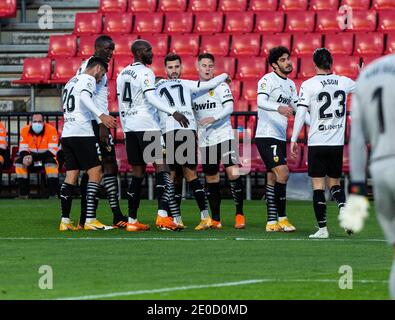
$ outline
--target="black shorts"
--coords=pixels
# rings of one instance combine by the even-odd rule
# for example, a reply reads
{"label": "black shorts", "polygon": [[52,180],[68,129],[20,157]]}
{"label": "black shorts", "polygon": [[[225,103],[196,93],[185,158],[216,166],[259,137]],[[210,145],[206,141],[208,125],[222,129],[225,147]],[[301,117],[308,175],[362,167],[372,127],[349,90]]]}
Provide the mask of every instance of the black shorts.
{"label": "black shorts", "polygon": [[125,136],[125,140],[128,162],[131,165],[145,165],[149,163],[164,163],[163,148],[161,141],[161,131],[133,131],[131,132],[126,132]]}
{"label": "black shorts", "polygon": [[265,164],[267,171],[271,171],[274,168],[278,166],[287,164],[286,142],[284,141],[273,138],[256,138],[256,145],[262,159]]}
{"label": "black shorts", "polygon": [[179,130],[170,131],[164,134],[163,136],[165,144],[166,162],[169,166],[172,171],[177,169],[175,167],[181,166],[185,166],[189,168],[194,169],[197,165],[198,160],[197,157],[197,138],[195,130]]}
{"label": "black shorts", "polygon": [[331,178],[340,178],[342,174],[343,158],[343,146],[308,146],[308,175],[311,177],[323,177],[327,176]]}
{"label": "black shorts", "polygon": [[101,165],[102,157],[100,151],[99,145],[97,141],[96,137],[66,137],[61,140],[62,145],[62,149],[64,153],[65,161],[65,166],[67,171],[74,170],[87,170],[97,166]]}
{"label": "black shorts", "polygon": [[116,157],[115,148],[112,135],[109,132],[109,144],[107,145],[103,143],[100,142],[99,129],[99,124],[94,120],[92,120],[92,127],[95,135],[99,143],[100,151],[103,158],[104,159],[108,158],[106,157],[111,157],[115,158]]}
{"label": "black shorts", "polygon": [[236,140],[232,139],[231,140],[227,140],[215,145],[200,148],[201,158],[203,170],[204,173],[210,175],[214,175],[219,172],[220,164],[221,162],[225,168],[235,165],[240,165],[238,150],[236,146]]}

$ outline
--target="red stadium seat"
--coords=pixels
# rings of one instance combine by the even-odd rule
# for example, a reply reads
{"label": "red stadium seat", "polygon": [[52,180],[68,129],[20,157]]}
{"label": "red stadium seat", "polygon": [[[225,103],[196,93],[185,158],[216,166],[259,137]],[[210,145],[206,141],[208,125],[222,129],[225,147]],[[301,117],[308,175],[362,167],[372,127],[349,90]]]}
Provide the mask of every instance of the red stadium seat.
{"label": "red stadium seat", "polygon": [[130,13],[107,13],[105,16],[105,21],[103,31],[103,33],[108,33],[129,34],[132,30],[132,14]]}
{"label": "red stadium seat", "polygon": [[384,50],[384,33],[366,33],[356,34],[355,39],[355,44],[354,55],[365,56],[377,56],[382,54]]}
{"label": "red stadium seat", "polygon": [[[240,97],[241,91],[240,89],[241,83],[239,80],[232,80],[231,85],[230,83],[230,88],[234,99],[236,100],[234,101],[238,101]],[[248,105],[247,103],[247,107],[248,109]],[[247,111],[249,110],[244,110]]]}
{"label": "red stadium seat", "polygon": [[[131,167],[128,162],[126,149],[124,144],[117,143],[119,144],[115,144],[116,159],[117,159],[119,170],[122,173],[131,171],[132,168]],[[124,133],[120,132],[122,134],[121,136],[117,135],[117,138],[122,138],[123,141],[123,134]],[[122,127],[120,127],[121,129],[122,131]]]}
{"label": "red stadium seat", "polygon": [[232,12],[230,11],[241,12],[246,11],[247,5],[247,0],[219,0],[219,2],[218,11],[225,12]]}
{"label": "red stadium seat", "polygon": [[199,35],[191,34],[186,34],[182,35],[174,35],[171,39],[170,52],[176,53],[181,56],[188,55],[196,56],[198,54],[199,48]]}
{"label": "red stadium seat", "polygon": [[254,23],[254,14],[251,12],[230,12],[226,14],[224,29],[224,32],[233,33],[248,33],[252,31]]}
{"label": "red stadium seat", "polygon": [[250,0],[249,7],[249,11],[257,12],[266,11],[276,11],[277,9],[278,4],[278,0]]}
{"label": "red stadium seat", "polygon": [[255,33],[276,33],[283,32],[284,28],[285,17],[283,12],[261,12],[256,14],[256,22],[254,30]]}
{"label": "red stadium seat", "polygon": [[[109,100],[108,102],[108,106],[109,112],[119,112],[119,110],[118,101],[116,100]],[[114,136],[113,137],[114,139]]]}
{"label": "red stadium seat", "polygon": [[303,11],[307,10],[308,4],[308,0],[280,0],[279,3],[279,10],[284,11]]}
{"label": "red stadium seat", "polygon": [[102,29],[102,14],[98,13],[89,13],[83,12],[85,13],[76,13],[75,20],[74,34],[83,35],[97,34],[101,33]]}
{"label": "red stadium seat", "polygon": [[115,49],[113,53],[114,56],[130,56],[132,55],[131,50],[131,46],[133,42],[137,39],[137,35],[133,34],[128,34],[130,35],[113,35],[111,36],[115,44]]}
{"label": "red stadium seat", "polygon": [[262,57],[243,57],[238,59],[238,64],[236,74],[236,79],[245,80],[255,79],[259,78],[264,74],[266,73],[266,59]]}
{"label": "red stadium seat", "polygon": [[162,32],[163,24],[163,13],[148,13],[142,12],[144,13],[139,13],[135,15],[134,33],[139,34],[151,34],[160,33]]}
{"label": "red stadium seat", "polygon": [[168,13],[166,14],[164,30],[165,31],[162,32],[171,34],[176,33],[189,33],[192,31],[193,23],[193,14],[189,12],[185,13]]}
{"label": "red stadium seat", "polygon": [[342,7],[346,5],[350,7],[354,10],[365,10],[369,9],[370,5],[370,0],[342,0],[341,3]]}
{"label": "red stadium seat", "polygon": [[395,10],[395,2],[392,0],[373,0],[372,7],[372,9],[379,10]]}
{"label": "red stadium seat", "polygon": [[391,54],[395,53],[395,32],[391,33],[389,33],[387,37],[387,44],[385,52],[385,54]]}
{"label": "red stadium seat", "polygon": [[94,51],[94,44],[97,37],[95,36],[81,36],[79,40],[79,45],[78,54],[76,55],[84,57],[89,57],[93,55]]}
{"label": "red stadium seat", "polygon": [[216,11],[217,5],[218,0],[190,0],[189,2],[189,6],[188,11],[195,12],[193,13],[200,12],[212,12]]}
{"label": "red stadium seat", "polygon": [[108,79],[112,79],[113,71],[114,59],[112,58],[108,63],[108,68],[107,75],[106,73]]}
{"label": "red stadium seat", "polygon": [[310,10],[318,11],[325,10],[330,10],[337,11],[337,10],[339,6],[339,0],[310,0]]}
{"label": "red stadium seat", "polygon": [[159,0],[158,7],[158,11],[167,13],[168,12],[184,12],[186,9],[187,5],[187,1],[185,0]]}
{"label": "red stadium seat", "polygon": [[168,52],[168,45],[169,47],[168,40],[168,35],[164,34],[157,34],[153,35],[145,35],[141,37],[139,37],[149,42],[152,46],[152,50],[154,55],[154,60],[156,56],[165,56]]}
{"label": "red stadium seat", "polygon": [[200,79],[199,78],[197,68],[197,61],[196,57],[186,56],[184,56],[182,61],[183,67],[182,74],[182,78],[196,80]]}
{"label": "red stadium seat", "polygon": [[125,12],[127,7],[127,0],[100,0],[99,11],[100,12],[105,13],[110,12],[114,12],[118,13]]}
{"label": "red stadium seat", "polygon": [[195,14],[195,18],[194,33],[203,34],[212,34],[222,32],[223,26],[224,14],[221,12],[214,12],[212,13],[199,13]]}
{"label": "red stadium seat", "polygon": [[21,79],[12,81],[12,83],[19,84],[36,84],[47,83],[50,78],[52,66],[51,59],[49,58],[25,58],[22,72]]}
{"label": "red stadium seat", "polygon": [[51,35],[49,40],[48,57],[71,57],[76,55],[77,49],[77,37],[74,35]]}
{"label": "red stadium seat", "polygon": [[236,59],[233,57],[219,57],[221,58],[217,58],[215,62],[215,74],[219,75],[220,74],[225,72],[232,78],[234,77],[236,65]]}
{"label": "red stadium seat", "polygon": [[290,49],[291,45],[291,36],[290,34],[280,33],[282,34],[268,35],[263,35],[262,40],[262,45],[260,55],[263,56],[267,57],[271,48],[278,46],[283,46]]}
{"label": "red stadium seat", "polygon": [[256,80],[249,80],[243,81],[242,85],[242,89],[241,98],[242,99],[249,101],[256,101],[257,99],[257,84],[258,80],[254,79]]}
{"label": "red stadium seat", "polygon": [[295,84],[297,92],[301,91],[300,90],[300,88],[304,80],[302,79],[293,79],[293,81]]}
{"label": "red stadium seat", "polygon": [[157,1],[155,0],[129,0],[128,11],[131,12],[135,13],[148,12],[154,12],[156,11]]}
{"label": "red stadium seat", "polygon": [[53,84],[64,84],[68,82],[71,78],[75,76],[83,60],[79,57],[74,57],[76,58],[61,58],[55,59],[54,63],[55,61],[54,71],[52,75],[51,79],[49,82]]}
{"label": "red stadium seat", "polygon": [[291,12],[287,13],[287,17],[285,29],[285,32],[313,32],[314,28],[315,14],[314,12],[306,11],[293,11],[295,12]]}
{"label": "red stadium seat", "polygon": [[394,18],[395,14],[395,10],[390,10],[392,11],[385,11],[379,12],[379,16],[378,31],[386,32],[391,31],[395,31],[395,20]]}
{"label": "red stadium seat", "polygon": [[311,57],[302,57],[300,60],[300,70],[298,76],[298,78],[305,79],[310,78],[316,75],[316,71],[314,65],[314,63]]}
{"label": "red stadium seat", "polygon": [[333,66],[333,73],[344,76],[354,79],[358,76],[359,72],[359,57],[337,57],[334,59]]}
{"label": "red stadium seat", "polygon": [[297,56],[301,56],[306,55],[312,56],[312,54],[316,48],[322,47],[322,38],[321,34],[314,33],[310,33],[308,34],[295,34],[293,38],[293,45],[292,54]]}
{"label": "red stadium seat", "polygon": [[338,55],[351,55],[353,50],[353,46],[354,36],[352,33],[340,33],[336,34],[329,34],[325,35],[325,47],[330,51],[333,56]]}
{"label": "red stadium seat", "polygon": [[364,67],[365,67],[371,63],[372,62],[378,59],[379,58],[383,57],[381,56],[366,56],[368,57],[363,57],[363,61]]}
{"label": "red stadium seat", "polygon": [[341,24],[339,24],[339,18],[341,17],[337,11],[318,11],[316,15],[317,15],[317,20],[316,25],[315,32],[321,32],[325,33],[332,32],[339,32],[343,31],[341,27]]}
{"label": "red stadium seat", "polygon": [[17,1],[15,0],[2,0],[0,4],[0,18],[8,18],[15,17],[17,12]]}
{"label": "red stadium seat", "polygon": [[[155,76],[160,77],[167,78],[167,77],[164,66],[164,57],[162,56],[154,56],[153,61],[153,63],[148,67],[154,72]],[[184,72],[183,71],[182,78],[186,78],[184,76]]]}
{"label": "red stadium seat", "polygon": [[[128,65],[132,63],[133,63],[133,59],[131,57],[127,56],[128,57],[117,57],[114,59],[114,63],[112,79],[116,79],[120,72]],[[154,59],[155,61],[155,56]]]}
{"label": "red stadium seat", "polygon": [[239,100],[235,98],[234,103],[234,112],[244,112],[249,111],[249,104],[247,100]]}
{"label": "red stadium seat", "polygon": [[214,35],[203,35],[201,39],[200,52],[203,53],[207,53],[207,52],[212,54],[215,56],[224,56],[228,55],[229,49],[230,36],[226,34],[218,34]]}
{"label": "red stadium seat", "polygon": [[260,47],[260,35],[258,34],[246,34],[242,35],[234,35],[232,38],[232,44],[230,52],[230,56],[236,56],[234,57],[243,56],[257,56],[259,55]]}
{"label": "red stadium seat", "polygon": [[109,80],[108,83],[108,99],[109,101],[113,101],[117,100],[116,85],[116,79],[112,80]]}
{"label": "red stadium seat", "polygon": [[375,31],[376,29],[377,17],[377,12],[372,10],[368,11],[360,11],[354,10],[352,13],[351,26],[346,30],[348,31],[357,32],[361,31],[362,32]]}
{"label": "red stadium seat", "polygon": [[343,169],[342,169],[345,174],[349,173],[350,169],[350,163],[349,148],[349,144],[345,144],[347,145],[344,145],[343,154]]}

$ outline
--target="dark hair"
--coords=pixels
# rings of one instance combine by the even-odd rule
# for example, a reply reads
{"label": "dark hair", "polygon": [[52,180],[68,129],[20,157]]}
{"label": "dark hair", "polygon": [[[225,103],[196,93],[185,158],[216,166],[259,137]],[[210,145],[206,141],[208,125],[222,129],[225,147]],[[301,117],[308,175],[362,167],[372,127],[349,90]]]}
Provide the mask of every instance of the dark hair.
{"label": "dark hair", "polygon": [[313,60],[317,67],[324,70],[328,70],[332,68],[331,67],[333,63],[333,59],[331,54],[329,50],[325,48],[319,48],[315,50],[313,56]]}
{"label": "dark hair", "polygon": [[104,43],[108,43],[109,41],[109,43],[113,42],[113,40],[110,36],[104,35],[102,35],[97,38],[96,37],[95,44],[95,48],[103,46]]}
{"label": "dark hair", "polygon": [[289,49],[283,46],[276,46],[278,47],[274,47],[269,50],[268,61],[269,61],[269,65],[272,66],[273,63],[277,63],[279,59],[283,54],[287,54],[290,55],[290,53]]}
{"label": "dark hair", "polygon": [[44,122],[44,117],[43,113],[39,112],[34,112],[31,114],[31,118],[32,120],[35,115],[40,115],[42,118]]}
{"label": "dark hair", "polygon": [[200,60],[207,58],[205,59],[209,59],[213,61],[214,64],[215,62],[215,60],[214,55],[213,55],[210,53],[201,53],[200,55],[199,53],[198,60],[198,61],[202,61]]}
{"label": "dark hair", "polygon": [[107,73],[108,69],[108,64],[100,58],[98,57],[93,57],[91,58],[90,58],[87,64],[86,69],[89,69],[95,67],[96,65],[100,65]]}
{"label": "dark hair", "polygon": [[149,42],[143,39],[138,39],[134,41],[131,46],[131,50],[133,55],[136,56],[138,51],[149,47],[151,46]]}
{"label": "dark hair", "polygon": [[165,67],[168,60],[169,61],[174,61],[179,60],[181,65],[182,62],[181,57],[178,55],[174,53],[170,53],[168,54],[167,54],[164,60]]}

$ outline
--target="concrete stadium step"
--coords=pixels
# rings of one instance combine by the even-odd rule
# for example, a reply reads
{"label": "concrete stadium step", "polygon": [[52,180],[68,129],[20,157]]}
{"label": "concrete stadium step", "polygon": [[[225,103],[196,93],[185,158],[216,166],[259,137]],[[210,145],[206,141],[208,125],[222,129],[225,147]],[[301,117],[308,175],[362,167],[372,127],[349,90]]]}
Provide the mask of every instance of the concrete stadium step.
{"label": "concrete stadium step", "polygon": [[37,9],[41,7],[43,5],[48,5],[52,7],[54,9],[64,9],[68,8],[83,9],[89,8],[94,9],[98,9],[100,0],[90,0],[78,1],[74,0],[70,1],[66,0],[37,0],[27,6],[28,9],[37,8]]}
{"label": "concrete stadium step", "polygon": [[3,31],[1,34],[1,44],[24,45],[44,45],[48,46],[49,42],[50,35],[61,34],[69,34],[73,31],[69,30],[59,30],[57,31],[53,30],[51,31],[45,31],[41,32],[37,31],[30,31],[32,32],[22,31],[18,32],[14,31]]}
{"label": "concrete stadium step", "polygon": [[33,44],[25,45],[5,44],[0,44],[0,53],[29,53],[27,52],[34,53],[46,53],[48,50],[48,45],[31,45]]}
{"label": "concrete stadium step", "polygon": [[46,53],[12,53],[8,54],[0,53],[0,66],[5,65],[23,65],[23,59],[27,57],[44,57],[48,54]]}

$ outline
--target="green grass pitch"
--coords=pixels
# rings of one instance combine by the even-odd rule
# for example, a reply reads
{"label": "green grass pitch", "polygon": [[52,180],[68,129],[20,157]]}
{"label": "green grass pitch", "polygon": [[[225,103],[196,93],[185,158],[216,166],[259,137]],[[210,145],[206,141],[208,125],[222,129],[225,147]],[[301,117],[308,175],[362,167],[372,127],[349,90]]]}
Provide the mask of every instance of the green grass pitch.
{"label": "green grass pitch", "polygon": [[[0,200],[0,299],[57,299],[61,298],[124,299],[238,299],[388,299],[387,283],[392,259],[392,249],[386,243],[372,211],[363,232],[350,237],[338,226],[337,209],[333,202],[328,203],[328,226],[331,238],[327,240],[310,240],[307,236],[315,230],[315,220],[311,202],[289,201],[287,207],[288,215],[297,228],[297,232],[269,234],[264,231],[266,219],[266,208],[263,201],[246,201],[245,208],[247,227],[243,230],[234,230],[234,207],[231,200],[222,201],[222,214],[223,230],[193,231],[199,220],[196,203],[190,199],[182,202],[183,219],[188,228],[181,232],[162,231],[155,229],[156,201],[142,201],[139,215],[140,221],[151,224],[151,231],[143,233],[129,233],[123,230],[100,231],[58,232],[59,216],[59,202],[55,200]],[[51,266],[53,273],[53,289],[39,289],[39,268],[43,265]],[[339,280],[343,274],[339,273],[339,269],[343,264],[352,267],[353,289],[339,289]],[[106,223],[111,224],[111,215],[106,201],[101,199],[98,214],[99,219]],[[72,217],[76,222],[79,201],[73,202]],[[127,202],[122,200],[122,209],[126,212]]]}

